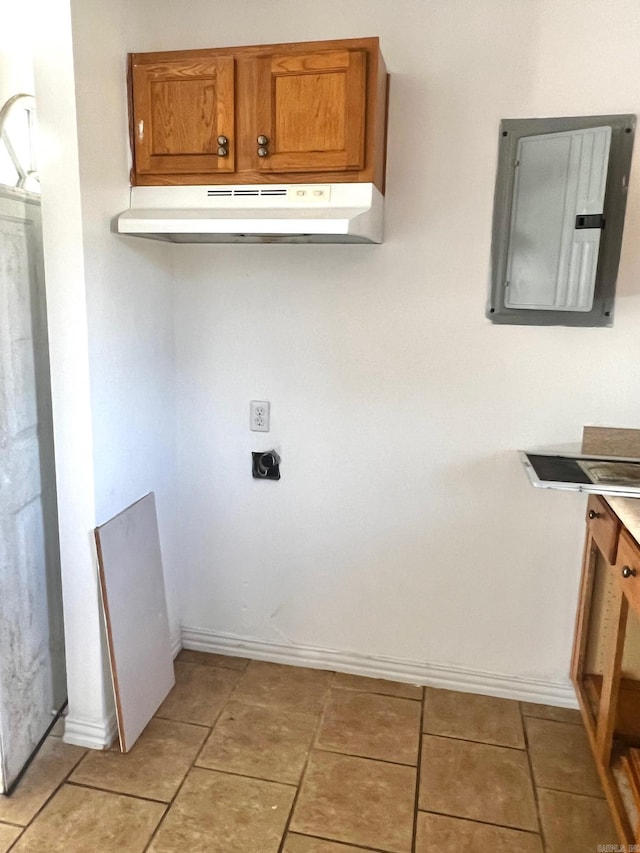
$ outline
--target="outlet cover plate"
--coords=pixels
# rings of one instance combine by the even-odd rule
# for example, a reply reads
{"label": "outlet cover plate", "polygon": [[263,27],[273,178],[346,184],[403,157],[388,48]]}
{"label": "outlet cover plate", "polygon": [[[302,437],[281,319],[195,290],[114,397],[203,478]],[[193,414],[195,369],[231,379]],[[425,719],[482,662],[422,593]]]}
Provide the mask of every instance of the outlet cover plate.
{"label": "outlet cover plate", "polygon": [[250,431],[270,432],[270,403],[267,401],[251,401],[250,406]]}

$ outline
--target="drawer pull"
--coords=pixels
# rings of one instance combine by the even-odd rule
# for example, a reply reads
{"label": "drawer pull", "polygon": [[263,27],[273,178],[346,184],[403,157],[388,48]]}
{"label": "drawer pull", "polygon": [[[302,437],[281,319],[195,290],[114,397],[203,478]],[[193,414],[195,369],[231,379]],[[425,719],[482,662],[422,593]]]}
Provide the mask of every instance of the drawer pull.
{"label": "drawer pull", "polygon": [[630,567],[625,565],[622,569],[622,575],[625,579],[631,577],[635,577],[637,573],[635,568]]}
{"label": "drawer pull", "polygon": [[592,509],[588,511],[588,515],[589,519],[593,520],[594,519],[599,518],[603,515],[600,513]]}

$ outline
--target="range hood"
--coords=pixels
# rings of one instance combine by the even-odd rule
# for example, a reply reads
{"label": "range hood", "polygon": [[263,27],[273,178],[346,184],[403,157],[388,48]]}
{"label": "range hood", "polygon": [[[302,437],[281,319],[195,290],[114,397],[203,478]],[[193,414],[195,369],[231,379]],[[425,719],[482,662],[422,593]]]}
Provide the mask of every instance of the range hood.
{"label": "range hood", "polygon": [[130,188],[130,209],[117,218],[118,233],[179,243],[278,242],[359,243],[382,243],[383,196],[372,183],[338,183],[340,184],[312,185],[140,186]]}

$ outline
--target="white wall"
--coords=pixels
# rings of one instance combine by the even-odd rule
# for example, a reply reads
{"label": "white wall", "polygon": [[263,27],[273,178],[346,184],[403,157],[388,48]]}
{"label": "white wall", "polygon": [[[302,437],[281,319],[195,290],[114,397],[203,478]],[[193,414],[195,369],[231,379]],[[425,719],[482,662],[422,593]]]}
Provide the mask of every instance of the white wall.
{"label": "white wall", "polygon": [[108,736],[108,721],[113,705],[104,677],[105,658],[102,645],[98,589],[92,533],[95,522],[95,499],[83,240],[69,0],[50,0],[34,19],[34,62],[36,94],[39,105],[39,167],[42,183],[42,219],[45,262],[55,452],[69,708],[66,737],[72,741],[79,731],[79,742],[100,743]]}
{"label": "white wall", "polygon": [[171,259],[165,246],[120,238],[110,232],[110,219],[128,206],[128,155],[126,101],[126,52],[138,46],[145,24],[136,22],[125,2],[101,3],[52,0],[33,13],[36,96],[39,103],[44,242],[49,322],[69,700],[65,739],[90,746],[103,746],[113,734],[113,703],[100,613],[93,528],[150,490],[156,493],[171,623],[176,636],[179,616],[179,578],[176,572],[175,477],[175,401]]}
{"label": "white wall", "polygon": [[[253,0],[192,0],[188,15],[177,5],[153,15],[147,40],[158,50],[378,34],[392,76],[389,127],[386,242],[381,246],[175,246],[179,478],[185,626],[284,646],[311,646],[561,685],[566,685],[579,569],[584,498],[532,490],[515,455],[516,448],[578,441],[584,423],[638,426],[640,303],[640,176],[635,162],[613,329],[493,327],[484,317],[499,118],[589,113],[640,112],[639,19],[636,0],[516,0],[397,0],[327,0],[323,4],[273,0],[266,16]],[[257,483],[250,478],[250,451],[274,445],[282,451],[282,481]],[[264,436],[248,432],[249,400],[272,401],[272,432]]]}
{"label": "white wall", "polygon": [[[640,29],[635,1],[463,0],[326,0],[325,4],[272,0],[268,16],[255,0],[191,0],[187,7],[170,2],[73,2],[75,78],[63,27],[69,0],[54,0],[42,15],[37,93],[51,144],[43,201],[47,273],[54,295],[51,344],[61,503],[61,533],[70,687],[86,721],[109,713],[101,672],[91,528],[149,489],[156,490],[172,623],[290,647],[311,646],[565,685],[576,593],[584,500],[577,496],[533,491],[513,455],[517,447],[577,440],[584,422],[637,426],[640,217],[637,162],[633,175],[614,329],[493,328],[484,318],[498,119],[502,117],[591,112],[638,112],[640,91],[635,58]],[[110,219],[127,205],[127,144],[124,58],[127,51],[356,36],[380,34],[391,78],[386,244],[379,246],[165,246],[110,234]],[[283,480],[258,484],[249,478],[250,451],[276,444],[283,454]],[[259,437],[247,431],[248,402],[255,398],[272,400],[272,433]]]}
{"label": "white wall", "polygon": [[144,13],[139,21],[127,0],[106,3],[96,0],[72,2],[75,69],[88,319],[96,512],[96,523],[101,524],[149,491],[155,491],[173,636],[178,634],[180,580],[176,573],[175,479],[175,373],[171,260],[167,245],[112,234],[112,219],[129,206],[129,156],[126,87],[126,55],[144,42]]}

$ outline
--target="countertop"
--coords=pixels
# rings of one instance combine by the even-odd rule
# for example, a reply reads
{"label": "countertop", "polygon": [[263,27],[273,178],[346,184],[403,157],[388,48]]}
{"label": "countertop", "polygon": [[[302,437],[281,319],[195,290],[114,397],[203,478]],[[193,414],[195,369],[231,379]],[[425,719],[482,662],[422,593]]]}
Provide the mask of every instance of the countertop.
{"label": "countertop", "polygon": [[640,546],[640,499],[634,498],[621,498],[611,497],[609,498],[604,498],[608,504],[618,517],[624,526]]}

